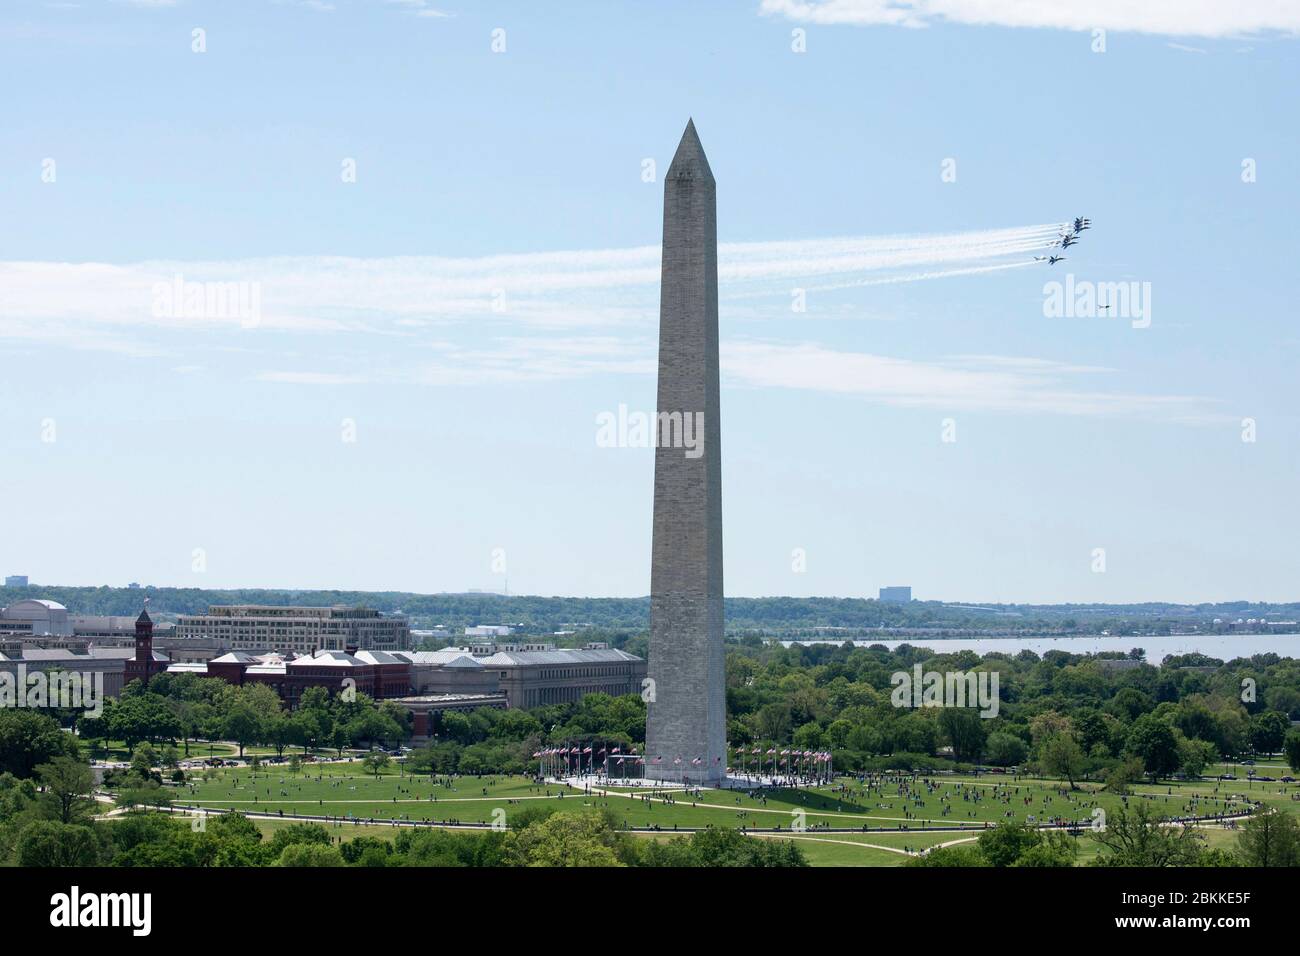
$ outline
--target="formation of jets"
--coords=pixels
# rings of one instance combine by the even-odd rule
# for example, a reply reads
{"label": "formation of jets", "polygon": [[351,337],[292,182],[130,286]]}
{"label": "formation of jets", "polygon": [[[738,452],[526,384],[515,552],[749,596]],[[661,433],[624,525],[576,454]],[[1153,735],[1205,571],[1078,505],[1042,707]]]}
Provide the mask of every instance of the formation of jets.
{"label": "formation of jets", "polygon": [[[1049,247],[1058,247],[1063,250],[1078,242],[1081,236],[1082,231],[1090,229],[1092,224],[1090,219],[1083,217],[1076,217],[1073,221],[1071,226],[1062,226],[1058,238],[1048,243]],[[1047,261],[1051,266],[1068,257],[1053,254],[1048,256],[1034,256],[1035,261]]]}

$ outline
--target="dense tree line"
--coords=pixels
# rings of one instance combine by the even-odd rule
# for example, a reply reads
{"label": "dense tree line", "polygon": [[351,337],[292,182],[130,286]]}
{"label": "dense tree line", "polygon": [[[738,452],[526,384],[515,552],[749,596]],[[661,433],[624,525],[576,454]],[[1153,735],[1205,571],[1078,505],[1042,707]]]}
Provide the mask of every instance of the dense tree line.
{"label": "dense tree line", "polygon": [[[832,750],[838,769],[937,769],[942,761],[1000,766],[1028,766],[1070,781],[1105,778],[1118,789],[1144,775],[1154,780],[1180,773],[1195,778],[1217,759],[1256,753],[1294,753],[1300,746],[1289,720],[1300,719],[1300,661],[1271,654],[1224,662],[1198,658],[1192,667],[1173,659],[1160,669],[1140,662],[1141,650],[1134,650],[1123,668],[1109,667],[1106,659],[1062,652],[977,655],[969,650],[945,655],[904,645],[891,652],[882,645],[862,648],[814,645],[786,648],[770,645],[734,648],[727,661],[728,735],[732,745],[791,745],[800,750]],[[896,706],[894,673],[912,674],[918,662],[925,672],[998,674],[997,716],[985,719],[974,708]]]}
{"label": "dense tree line", "polygon": [[118,699],[107,701],[102,716],[80,716],[75,720],[80,737],[94,745],[121,739],[130,750],[140,743],[179,742],[188,756],[193,739],[234,741],[241,749],[254,745],[273,747],[281,757],[290,748],[368,747],[378,744],[398,744],[410,736],[410,712],[389,702],[376,703],[362,692],[345,699],[322,688],[307,688],[294,711],[287,711],[276,691],[264,684],[233,685],[223,680],[190,674],[159,674],[146,687],[136,680],[127,685]]}

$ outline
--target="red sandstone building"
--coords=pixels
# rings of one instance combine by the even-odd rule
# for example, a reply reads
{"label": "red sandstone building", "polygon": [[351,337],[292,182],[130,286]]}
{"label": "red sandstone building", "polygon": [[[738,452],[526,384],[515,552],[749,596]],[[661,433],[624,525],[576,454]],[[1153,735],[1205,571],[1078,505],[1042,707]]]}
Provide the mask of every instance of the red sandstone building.
{"label": "red sandstone building", "polygon": [[167,657],[153,650],[153,622],[147,613],[147,609],[143,609],[135,624],[135,656],[124,663],[124,684],[137,679],[147,684],[150,677],[167,669],[170,663]]}

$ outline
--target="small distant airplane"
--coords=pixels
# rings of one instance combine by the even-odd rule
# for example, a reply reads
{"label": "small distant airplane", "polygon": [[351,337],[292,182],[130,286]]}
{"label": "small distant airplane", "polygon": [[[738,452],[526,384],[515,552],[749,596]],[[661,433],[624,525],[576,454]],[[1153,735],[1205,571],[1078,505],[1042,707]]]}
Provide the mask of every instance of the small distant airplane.
{"label": "small distant airplane", "polygon": [[1053,255],[1048,257],[1040,256],[1036,256],[1033,258],[1037,261],[1047,261],[1050,266],[1068,257]]}
{"label": "small distant airplane", "polygon": [[1073,224],[1074,232],[1076,235],[1080,232],[1091,227],[1091,220],[1083,217],[1076,217]]}
{"label": "small distant airplane", "polygon": [[1069,248],[1069,246],[1078,242],[1078,237],[1073,235],[1062,235],[1059,243],[1062,249]]}

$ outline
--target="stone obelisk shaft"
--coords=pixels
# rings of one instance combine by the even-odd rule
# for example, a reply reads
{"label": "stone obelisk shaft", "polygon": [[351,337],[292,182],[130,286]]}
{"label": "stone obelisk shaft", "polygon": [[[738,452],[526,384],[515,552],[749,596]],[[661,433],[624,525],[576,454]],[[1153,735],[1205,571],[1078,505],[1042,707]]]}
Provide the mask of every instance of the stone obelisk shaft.
{"label": "stone obelisk shaft", "polygon": [[[724,665],[716,209],[715,183],[692,121],[685,131],[665,179],[653,525],[649,670],[651,697],[647,716],[646,775],[652,778],[713,783],[724,777],[727,761]],[[674,446],[673,435],[703,441],[700,448]]]}

